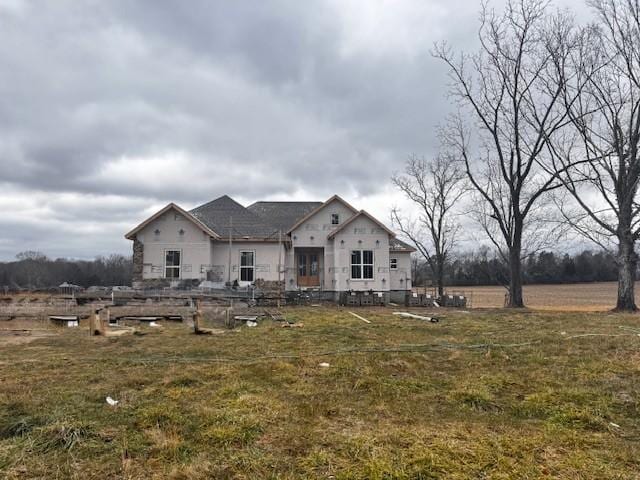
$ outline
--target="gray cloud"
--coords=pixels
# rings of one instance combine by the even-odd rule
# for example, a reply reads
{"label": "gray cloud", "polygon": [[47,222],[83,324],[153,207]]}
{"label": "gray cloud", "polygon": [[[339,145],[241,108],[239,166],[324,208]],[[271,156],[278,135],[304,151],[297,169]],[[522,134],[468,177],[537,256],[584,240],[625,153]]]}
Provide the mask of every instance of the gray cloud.
{"label": "gray cloud", "polygon": [[388,178],[411,153],[430,155],[436,150],[435,127],[448,111],[445,70],[428,53],[434,41],[445,39],[462,48],[474,46],[479,3],[460,0],[349,1],[267,2],[193,0],[156,2],[119,0],[107,2],[84,0],[49,2],[0,0],[3,40],[0,44],[0,186],[0,208],[12,213],[1,218],[0,258],[10,258],[23,248],[38,248],[52,255],[83,257],[130,249],[122,235],[152,210],[172,200],[189,207],[226,193],[247,202],[263,198],[323,199],[336,192],[367,204],[380,218],[386,218],[389,205],[397,200],[388,187]]}

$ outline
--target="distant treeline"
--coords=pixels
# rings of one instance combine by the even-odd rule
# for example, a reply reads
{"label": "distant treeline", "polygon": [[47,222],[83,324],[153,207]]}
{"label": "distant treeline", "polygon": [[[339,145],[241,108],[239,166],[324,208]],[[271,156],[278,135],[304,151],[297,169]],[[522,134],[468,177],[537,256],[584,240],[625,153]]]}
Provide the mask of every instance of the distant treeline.
{"label": "distant treeline", "polygon": [[131,285],[132,261],[131,257],[116,254],[105,257],[98,257],[92,261],[74,260],[59,258],[54,260],[39,252],[28,251],[16,255],[16,261],[0,263],[0,288],[13,290],[20,289],[41,289],[55,287],[65,282],[85,287],[97,286]]}
{"label": "distant treeline", "polygon": [[[524,284],[532,284],[579,283],[584,282],[617,281],[617,268],[614,256],[602,251],[586,250],[575,254],[561,254],[544,251],[528,257],[523,263]],[[446,284],[455,286],[486,285],[503,285],[508,284],[508,267],[500,257],[486,249],[478,252],[474,252],[461,255],[447,265],[446,272]],[[415,267],[416,285],[431,285],[430,272],[426,265],[418,263]]]}

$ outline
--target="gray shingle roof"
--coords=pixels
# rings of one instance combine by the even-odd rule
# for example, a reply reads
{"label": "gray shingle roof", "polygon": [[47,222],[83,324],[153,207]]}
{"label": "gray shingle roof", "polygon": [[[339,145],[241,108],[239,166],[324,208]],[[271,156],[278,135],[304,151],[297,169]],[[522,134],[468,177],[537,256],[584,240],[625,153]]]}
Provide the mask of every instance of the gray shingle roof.
{"label": "gray shingle roof", "polygon": [[[262,201],[256,202],[246,208],[228,196],[224,195],[216,199],[195,208],[189,212],[204,224],[223,238],[227,238],[229,234],[230,219],[232,222],[232,238],[241,238],[246,237],[264,239],[277,239],[279,230],[285,233],[297,222],[312,211],[323,205],[323,202],[278,202]],[[397,239],[390,239],[390,250],[401,251],[416,251],[413,247]]]}
{"label": "gray shingle roof", "polygon": [[259,201],[247,207],[247,209],[262,218],[264,222],[285,233],[299,220],[310,212],[323,204],[322,202],[297,202],[283,201],[281,202]]}
{"label": "gray shingle roof", "polygon": [[247,237],[254,238],[277,238],[277,227],[272,225],[231,198],[225,195],[195,208],[189,212],[215,232],[225,239],[229,234],[230,221],[232,224],[232,237],[237,238]]}

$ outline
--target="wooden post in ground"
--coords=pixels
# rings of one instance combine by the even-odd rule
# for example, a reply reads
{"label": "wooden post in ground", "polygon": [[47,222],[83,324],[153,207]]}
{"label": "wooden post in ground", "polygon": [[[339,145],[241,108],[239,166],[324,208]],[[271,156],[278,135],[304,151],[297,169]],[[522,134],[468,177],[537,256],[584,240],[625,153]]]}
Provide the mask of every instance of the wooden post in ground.
{"label": "wooden post in ground", "polygon": [[201,327],[202,315],[200,299],[196,299],[196,310],[193,315],[194,325],[194,333],[201,335],[211,335],[215,333],[215,329],[205,328]]}
{"label": "wooden post in ground", "polygon": [[201,328],[200,324],[201,320],[200,299],[196,299],[196,310],[193,315],[194,331],[194,333],[198,334],[201,332]]}
{"label": "wooden post in ground", "polygon": [[104,335],[104,327],[100,315],[100,311],[101,310],[97,309],[90,315],[89,320],[89,330],[90,336],[99,335]]}
{"label": "wooden post in ground", "polygon": [[95,320],[95,310],[94,312],[90,313],[88,320],[88,328],[89,336],[93,336]]}

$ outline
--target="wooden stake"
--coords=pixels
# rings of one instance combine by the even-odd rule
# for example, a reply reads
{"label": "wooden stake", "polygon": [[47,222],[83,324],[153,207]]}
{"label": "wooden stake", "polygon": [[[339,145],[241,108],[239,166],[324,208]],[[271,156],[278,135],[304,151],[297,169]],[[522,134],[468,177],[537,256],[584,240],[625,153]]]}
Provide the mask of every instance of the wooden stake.
{"label": "wooden stake", "polygon": [[200,304],[200,300],[196,298],[196,310],[193,315],[194,329],[195,334],[199,334],[201,329],[200,328],[201,315]]}
{"label": "wooden stake", "polygon": [[99,335],[104,335],[104,327],[101,320],[100,315],[100,310],[95,310],[90,316],[89,320],[90,336]]}

